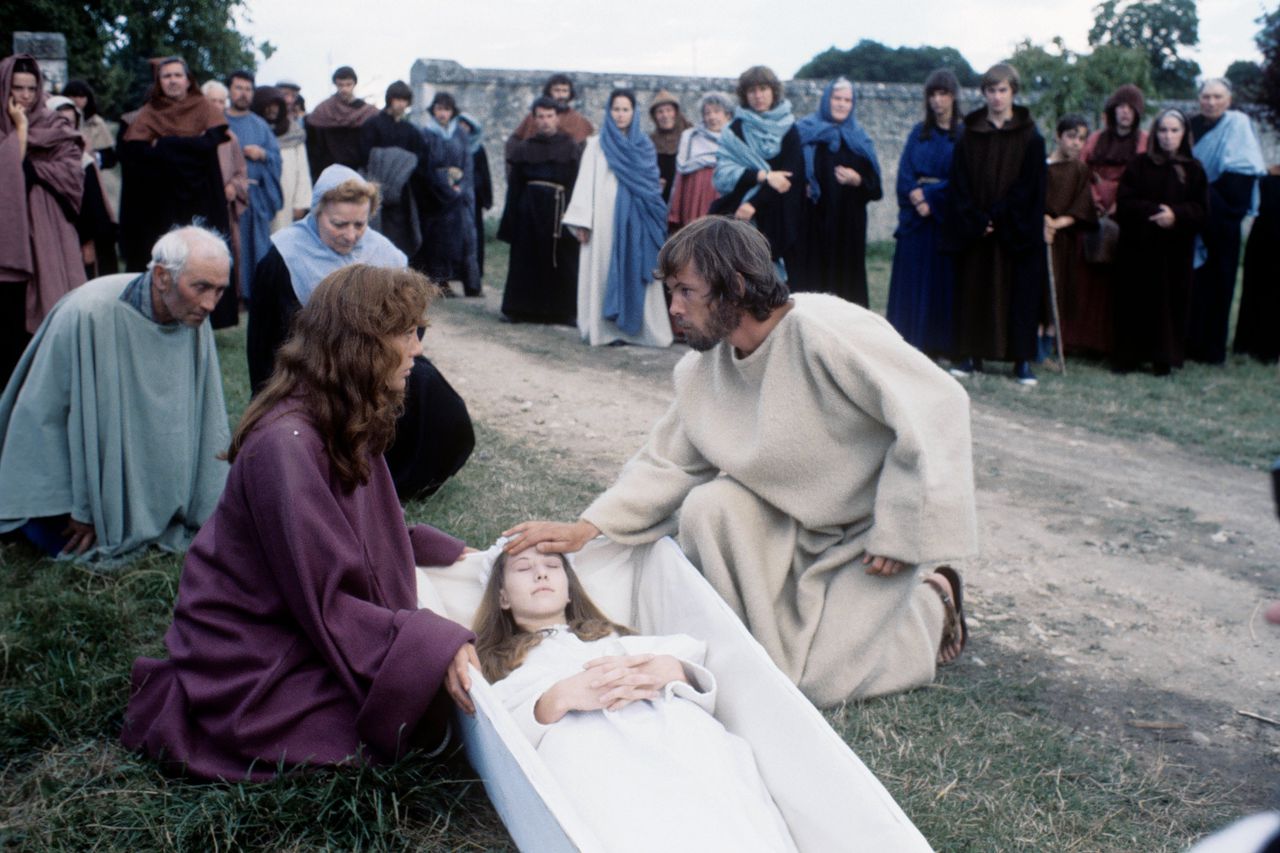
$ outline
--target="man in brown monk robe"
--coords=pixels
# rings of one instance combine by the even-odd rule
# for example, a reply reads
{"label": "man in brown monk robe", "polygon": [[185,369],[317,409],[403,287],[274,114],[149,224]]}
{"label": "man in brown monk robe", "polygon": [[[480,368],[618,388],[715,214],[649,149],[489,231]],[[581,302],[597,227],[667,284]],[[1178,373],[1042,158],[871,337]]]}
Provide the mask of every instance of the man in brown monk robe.
{"label": "man in brown monk robe", "polygon": [[336,163],[355,169],[361,168],[361,149],[360,145],[361,127],[379,112],[375,107],[356,97],[355,90],[358,77],[350,66],[342,66],[335,71],[332,78],[336,91],[305,117],[307,155],[313,182],[329,166]]}
{"label": "man in brown monk robe", "polygon": [[1037,384],[1029,363],[1037,354],[1036,332],[1047,274],[1043,221],[1046,180],[1045,144],[1027,107],[1013,104],[1019,85],[1018,72],[1003,62],[990,68],[981,79],[985,106],[964,117],[964,133],[956,145],[952,164],[948,245],[957,255],[954,362],[952,373],[961,379],[982,368],[984,359],[1014,362],[1014,378],[1023,385]]}

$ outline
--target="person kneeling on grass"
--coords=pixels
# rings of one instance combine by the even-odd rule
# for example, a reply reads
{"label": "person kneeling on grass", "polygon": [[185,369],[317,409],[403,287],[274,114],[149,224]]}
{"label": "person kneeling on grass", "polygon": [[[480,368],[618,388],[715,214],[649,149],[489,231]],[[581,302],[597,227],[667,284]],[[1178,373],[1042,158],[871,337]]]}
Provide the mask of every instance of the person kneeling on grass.
{"label": "person kneeling on grass", "polygon": [[470,630],[417,605],[414,565],[450,565],[466,551],[462,542],[426,525],[407,526],[382,452],[392,439],[433,286],[417,272],[352,264],[325,277],[295,319],[292,336],[279,352],[272,377],[244,414],[227,454],[232,463],[223,497],[187,553],[171,627],[164,638],[169,659],[136,659],[122,741],[162,762],[164,769],[207,779],[266,779],[282,768],[346,764],[362,758],[391,761],[413,746],[442,748],[448,737],[449,695],[467,710],[474,710],[462,684],[468,663],[478,664]]}
{"label": "person kneeling on grass", "polygon": [[636,636],[632,630],[609,621],[587,595],[566,557],[529,548],[496,559],[475,619],[477,646],[484,674],[592,829],[614,851],[686,850],[795,851],[788,829],[762,780],[749,745],[714,718],[715,679],[702,665],[707,645],[686,635]]}

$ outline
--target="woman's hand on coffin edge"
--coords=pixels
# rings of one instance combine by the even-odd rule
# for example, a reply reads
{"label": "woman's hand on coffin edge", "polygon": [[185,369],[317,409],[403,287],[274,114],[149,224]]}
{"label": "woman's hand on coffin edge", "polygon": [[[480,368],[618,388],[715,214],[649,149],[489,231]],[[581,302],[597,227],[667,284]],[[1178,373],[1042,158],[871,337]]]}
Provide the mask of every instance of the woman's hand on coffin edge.
{"label": "woman's hand on coffin edge", "polygon": [[867,566],[866,574],[875,575],[886,577],[894,575],[906,568],[908,564],[890,557],[878,556],[867,553],[862,557],[862,563]]}
{"label": "woman's hand on coffin edge", "polygon": [[529,521],[523,522],[503,532],[503,536],[509,538],[503,550],[510,555],[535,546],[540,553],[572,553],[577,552],[600,533],[599,529],[585,519],[570,523],[543,521]]}
{"label": "woman's hand on coffin edge", "polygon": [[465,712],[470,715],[474,715],[475,709],[469,695],[471,684],[468,667],[473,666],[480,670],[480,665],[474,644],[466,642],[457,652],[446,673],[446,689],[453,701]]}

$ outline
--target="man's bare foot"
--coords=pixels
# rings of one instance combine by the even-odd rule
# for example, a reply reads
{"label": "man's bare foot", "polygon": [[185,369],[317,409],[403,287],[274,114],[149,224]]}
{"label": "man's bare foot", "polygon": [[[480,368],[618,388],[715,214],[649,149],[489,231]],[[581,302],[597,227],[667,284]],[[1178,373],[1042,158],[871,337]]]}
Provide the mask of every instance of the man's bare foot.
{"label": "man's bare foot", "polygon": [[949,566],[943,566],[924,578],[924,582],[935,588],[943,602],[945,610],[943,632],[937,659],[938,664],[947,664],[957,659],[963,651],[967,640],[967,629],[963,608],[963,584],[958,573]]}

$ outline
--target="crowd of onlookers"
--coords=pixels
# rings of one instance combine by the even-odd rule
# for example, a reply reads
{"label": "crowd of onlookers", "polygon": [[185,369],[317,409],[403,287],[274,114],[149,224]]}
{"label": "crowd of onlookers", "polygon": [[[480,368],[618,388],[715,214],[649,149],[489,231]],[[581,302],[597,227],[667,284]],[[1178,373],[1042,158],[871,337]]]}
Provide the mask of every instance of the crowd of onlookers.
{"label": "crowd of onlookers", "polygon": [[[1267,168],[1248,116],[1231,108],[1230,85],[1217,78],[1202,83],[1198,115],[1167,109],[1147,121],[1143,92],[1123,85],[1108,99],[1099,128],[1082,115],[1061,116],[1049,146],[1018,96],[1017,70],[1000,63],[982,78],[983,105],[966,112],[955,75],[942,69],[925,80],[923,117],[906,139],[897,174],[898,224],[887,317],[905,338],[964,378],[992,361],[1011,362],[1018,381],[1035,384],[1031,364],[1062,353],[1107,358],[1120,372],[1145,365],[1163,376],[1187,360],[1223,362],[1246,215],[1256,217],[1245,257],[1244,289],[1234,350],[1270,361],[1280,354],[1268,321],[1276,316],[1276,211],[1280,167]],[[179,56],[153,61],[154,82],[142,107],[122,116],[114,139],[83,80],[49,96],[35,60],[14,55],[0,73],[6,104],[0,136],[13,138],[3,168],[23,180],[7,182],[4,202],[24,220],[0,264],[13,286],[3,288],[5,332],[0,378],[8,377],[29,336],[61,295],[96,275],[144,268],[156,239],[175,225],[197,221],[227,236],[234,281],[211,316],[215,327],[233,324],[252,300],[258,265],[272,249],[272,235],[309,215],[313,183],[332,164],[349,167],[381,189],[366,226],[382,234],[447,293],[480,294],[484,262],[484,213],[495,201],[482,127],[447,91],[434,94],[421,127],[409,119],[414,92],[400,80],[387,87],[382,110],[356,97],[357,73],[345,65],[333,74],[334,93],[308,113],[296,83],[259,86],[249,71],[199,85]],[[509,322],[576,323],[586,342],[667,345],[681,337],[665,312],[669,299],[652,280],[653,259],[667,235],[703,215],[721,214],[752,222],[768,239],[778,268],[793,291],[824,291],[867,306],[867,206],[885,195],[875,144],[856,119],[855,86],[843,78],[826,85],[816,113],[797,119],[774,72],[758,65],[742,73],[735,93],[707,92],[690,121],[676,98],[660,90],[645,104],[627,88],[611,92],[599,128],[574,108],[578,96],[568,75],[554,74],[504,147],[507,195],[498,235],[512,245],[501,316]],[[123,183],[117,215],[100,173],[119,164]]]}

